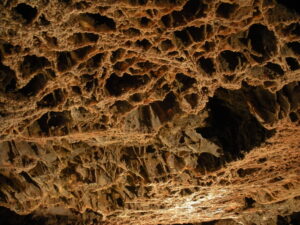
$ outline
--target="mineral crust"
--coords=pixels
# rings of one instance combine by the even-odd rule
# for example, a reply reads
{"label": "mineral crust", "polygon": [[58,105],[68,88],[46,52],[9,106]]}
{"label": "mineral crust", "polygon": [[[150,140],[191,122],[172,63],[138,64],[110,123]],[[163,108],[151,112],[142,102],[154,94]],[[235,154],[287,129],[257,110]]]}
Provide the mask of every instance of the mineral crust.
{"label": "mineral crust", "polygon": [[24,0],[0,0],[0,225],[28,224],[61,225],[131,224],[266,225],[300,225],[300,9],[297,0]]}

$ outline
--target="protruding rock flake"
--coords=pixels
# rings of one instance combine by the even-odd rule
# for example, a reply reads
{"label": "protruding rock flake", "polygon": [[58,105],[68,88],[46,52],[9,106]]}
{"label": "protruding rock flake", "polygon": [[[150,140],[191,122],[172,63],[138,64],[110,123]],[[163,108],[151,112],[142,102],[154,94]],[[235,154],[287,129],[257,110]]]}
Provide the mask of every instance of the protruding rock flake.
{"label": "protruding rock flake", "polygon": [[0,0],[0,225],[38,224],[45,225],[134,225],[138,224],[149,225],[300,225],[300,9],[296,0],[90,0]]}

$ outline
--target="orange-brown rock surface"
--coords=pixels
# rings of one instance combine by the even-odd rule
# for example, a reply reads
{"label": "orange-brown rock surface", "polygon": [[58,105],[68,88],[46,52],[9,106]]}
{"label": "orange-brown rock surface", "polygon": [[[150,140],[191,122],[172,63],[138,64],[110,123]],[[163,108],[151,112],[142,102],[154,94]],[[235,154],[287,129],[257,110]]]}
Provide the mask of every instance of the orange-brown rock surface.
{"label": "orange-brown rock surface", "polygon": [[280,0],[31,0],[0,0],[0,224],[65,224],[192,224],[215,225],[300,225],[300,218],[300,10],[297,1]]}

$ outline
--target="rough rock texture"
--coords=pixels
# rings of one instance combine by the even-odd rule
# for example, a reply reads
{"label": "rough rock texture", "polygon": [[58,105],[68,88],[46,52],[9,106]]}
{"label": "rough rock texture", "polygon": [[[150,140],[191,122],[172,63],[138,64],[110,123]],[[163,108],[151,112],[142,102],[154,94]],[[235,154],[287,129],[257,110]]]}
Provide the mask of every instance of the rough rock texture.
{"label": "rough rock texture", "polygon": [[272,0],[46,0],[0,0],[0,207],[0,224],[142,224],[269,225],[300,224],[300,36],[300,10],[297,1]]}

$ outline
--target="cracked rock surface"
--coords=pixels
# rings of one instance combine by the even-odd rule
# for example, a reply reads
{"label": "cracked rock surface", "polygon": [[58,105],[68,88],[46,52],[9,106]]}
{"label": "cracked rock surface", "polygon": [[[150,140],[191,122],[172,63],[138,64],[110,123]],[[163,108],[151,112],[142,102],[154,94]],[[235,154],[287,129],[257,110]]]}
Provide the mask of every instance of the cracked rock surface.
{"label": "cracked rock surface", "polygon": [[300,225],[300,9],[296,1],[272,0],[28,0],[1,0],[0,5],[0,224],[14,225],[21,224],[67,225],[126,224],[271,225]]}

